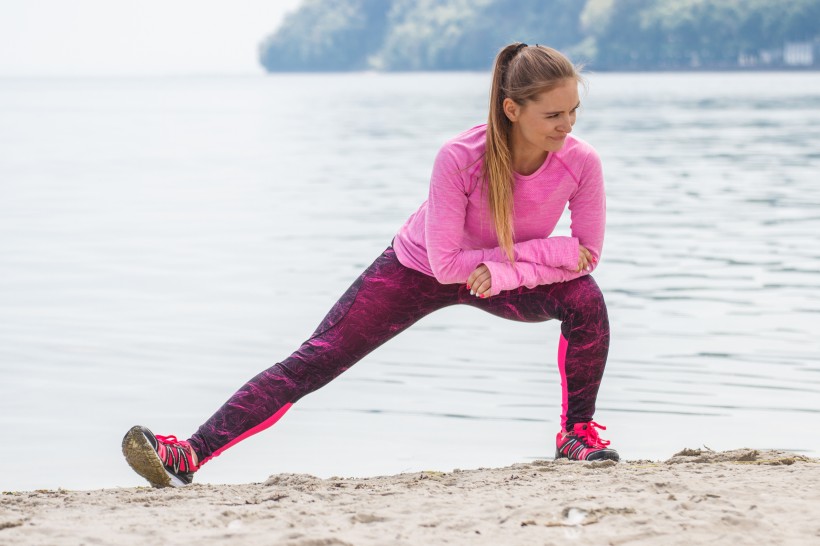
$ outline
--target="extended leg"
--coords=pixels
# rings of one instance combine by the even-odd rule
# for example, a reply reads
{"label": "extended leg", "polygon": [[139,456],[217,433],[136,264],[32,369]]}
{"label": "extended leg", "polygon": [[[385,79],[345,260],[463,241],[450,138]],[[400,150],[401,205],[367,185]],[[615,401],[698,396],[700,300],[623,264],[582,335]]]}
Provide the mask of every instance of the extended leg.
{"label": "extended leg", "polygon": [[243,386],[188,440],[203,463],[245,438],[272,425],[301,397],[325,385],[379,346],[434,310],[456,303],[458,289],[453,285],[442,285],[433,278],[405,267],[399,263],[392,248],[388,248],[353,284],[331,310],[311,337],[291,356],[254,377]]}

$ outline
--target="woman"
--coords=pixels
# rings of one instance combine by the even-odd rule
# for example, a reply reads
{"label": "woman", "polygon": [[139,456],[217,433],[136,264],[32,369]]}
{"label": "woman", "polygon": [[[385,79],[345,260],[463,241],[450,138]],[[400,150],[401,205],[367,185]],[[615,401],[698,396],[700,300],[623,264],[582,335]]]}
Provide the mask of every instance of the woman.
{"label": "woman", "polygon": [[[428,198],[399,231],[391,244],[342,296],[309,339],[293,355],[251,379],[186,441],[170,436],[156,436],[144,427],[133,427],[123,439],[123,452],[131,467],[156,487],[189,484],[200,466],[238,442],[272,425],[301,397],[325,385],[377,347],[431,312],[453,304],[468,304],[509,319],[531,322],[555,319],[562,321],[558,360],[562,381],[562,429],[556,437],[556,456],[574,460],[617,459],[619,454],[598,437],[596,428],[605,429],[592,421],[597,393],[606,363],[609,341],[608,318],[603,296],[590,274],[600,258],[604,232],[605,200],[600,160],[591,146],[569,135],[576,118],[580,75],[568,59],[552,48],[515,43],[502,49],[495,60],[488,123],[468,130],[443,145],[435,161]],[[568,202],[571,213],[571,237],[549,237]]]}

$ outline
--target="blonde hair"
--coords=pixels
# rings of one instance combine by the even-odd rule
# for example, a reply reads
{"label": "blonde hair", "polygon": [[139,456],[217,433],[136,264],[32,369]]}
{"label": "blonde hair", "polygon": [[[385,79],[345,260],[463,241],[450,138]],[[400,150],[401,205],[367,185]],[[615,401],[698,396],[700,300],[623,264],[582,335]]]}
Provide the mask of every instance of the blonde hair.
{"label": "blonde hair", "polygon": [[513,197],[514,182],[510,141],[512,126],[503,109],[504,98],[509,98],[520,105],[535,98],[540,94],[558,87],[568,78],[583,82],[580,72],[567,57],[556,50],[545,46],[531,46],[518,42],[504,47],[495,58],[486,136],[486,149],[482,169],[483,178],[500,247],[505,251],[510,262],[514,262]]}

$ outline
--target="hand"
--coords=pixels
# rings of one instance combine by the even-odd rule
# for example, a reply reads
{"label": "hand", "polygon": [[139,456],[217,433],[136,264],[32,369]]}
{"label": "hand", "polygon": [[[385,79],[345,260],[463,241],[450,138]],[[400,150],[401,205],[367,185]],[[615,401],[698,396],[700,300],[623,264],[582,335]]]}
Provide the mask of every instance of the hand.
{"label": "hand", "polygon": [[471,291],[471,293],[481,298],[489,297],[489,293],[492,285],[490,272],[486,265],[481,264],[469,275],[467,282],[467,286]]}
{"label": "hand", "polygon": [[586,271],[585,270],[591,271],[593,265],[597,263],[597,258],[594,257],[588,249],[581,245],[579,245],[579,258],[578,267],[576,270],[576,272]]}

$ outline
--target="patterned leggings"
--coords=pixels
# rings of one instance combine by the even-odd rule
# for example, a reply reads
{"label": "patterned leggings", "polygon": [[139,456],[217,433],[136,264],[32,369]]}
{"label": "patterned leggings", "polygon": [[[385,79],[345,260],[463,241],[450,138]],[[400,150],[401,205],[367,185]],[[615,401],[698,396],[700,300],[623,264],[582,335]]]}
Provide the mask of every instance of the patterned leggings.
{"label": "patterned leggings", "polygon": [[388,247],[364,272],[341,297],[308,340],[288,358],[255,376],[243,386],[188,440],[203,463],[244,439],[272,425],[300,398],[328,383],[372,351],[431,312],[455,304],[468,304],[504,318],[526,322],[537,322],[553,319],[562,321],[558,360],[562,383],[562,426],[567,429],[577,422],[591,421],[594,413],[597,394],[607,358],[609,343],[609,328],[606,306],[600,290],[591,276],[583,276],[572,281],[506,291],[484,300],[471,295],[465,284],[442,284],[432,277],[403,266],[398,260],[392,247]]}

